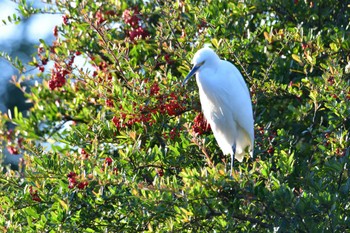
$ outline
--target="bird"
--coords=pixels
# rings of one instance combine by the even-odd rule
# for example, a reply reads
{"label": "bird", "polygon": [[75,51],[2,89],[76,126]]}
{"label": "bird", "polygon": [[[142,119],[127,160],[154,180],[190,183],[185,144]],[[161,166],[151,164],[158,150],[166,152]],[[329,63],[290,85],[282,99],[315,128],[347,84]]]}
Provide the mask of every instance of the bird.
{"label": "bird", "polygon": [[249,90],[244,80],[242,75],[236,67],[230,62],[225,60],[221,60],[219,56],[209,47],[204,47],[197,51],[194,56],[192,61],[193,67],[184,80],[181,86],[185,86],[188,81],[192,76],[196,75],[196,81],[199,92],[199,96],[203,114],[210,126],[217,142],[224,155],[230,154],[231,158],[231,168],[230,175],[232,172],[235,158],[242,163],[245,154],[249,153],[250,157],[253,157],[254,133],[254,123],[252,107],[252,103]]}

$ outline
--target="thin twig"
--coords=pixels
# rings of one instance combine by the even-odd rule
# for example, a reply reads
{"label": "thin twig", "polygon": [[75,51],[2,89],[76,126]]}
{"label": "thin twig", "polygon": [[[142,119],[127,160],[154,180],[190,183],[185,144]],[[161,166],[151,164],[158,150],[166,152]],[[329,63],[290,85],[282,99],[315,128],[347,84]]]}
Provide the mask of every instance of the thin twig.
{"label": "thin twig", "polygon": [[101,38],[103,43],[104,43],[105,47],[110,55],[114,58],[114,63],[116,66],[116,68],[120,75],[119,75],[121,79],[125,82],[125,84],[128,89],[133,89],[129,86],[128,81],[122,74],[122,69],[119,64],[119,60],[115,54],[110,48],[108,40],[105,37],[105,35],[102,29],[97,27],[98,26],[94,25],[88,17],[87,15],[84,15],[84,18],[87,23],[98,33]]}
{"label": "thin twig", "polygon": [[271,228],[272,226],[271,224],[265,223],[258,219],[250,217],[245,215],[237,214],[233,214],[232,217],[236,219],[244,221],[248,221],[254,224],[257,224],[265,228]]}
{"label": "thin twig", "polygon": [[208,152],[205,146],[203,145],[201,145],[201,144],[197,139],[196,137],[193,137],[192,143],[193,141],[201,150],[205,156],[210,167],[213,167],[214,166],[213,162],[212,162]]}

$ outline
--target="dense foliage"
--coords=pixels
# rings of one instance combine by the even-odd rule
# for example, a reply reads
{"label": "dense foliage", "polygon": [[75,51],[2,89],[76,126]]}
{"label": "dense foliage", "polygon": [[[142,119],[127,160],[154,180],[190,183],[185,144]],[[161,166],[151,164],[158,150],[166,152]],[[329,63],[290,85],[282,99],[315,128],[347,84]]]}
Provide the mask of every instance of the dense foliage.
{"label": "dense foliage", "polygon": [[[349,2],[336,0],[230,1],[119,1],[58,1],[53,9],[33,9],[21,1],[19,5],[20,18],[35,14],[55,11],[62,14],[62,24],[53,29],[56,40],[52,43],[41,41],[30,65],[41,72],[34,78],[24,74],[16,83],[19,88],[23,80],[37,80],[27,95],[33,106],[26,117],[16,110],[11,116],[4,114],[0,120],[3,127],[1,137],[6,143],[5,149],[14,155],[23,154],[24,158],[17,172],[5,167],[1,176],[0,227],[3,232],[154,232],[318,232],[344,232],[350,225],[350,174],[349,169],[350,88],[350,63]],[[201,114],[196,84],[193,80],[183,89],[180,84],[191,67],[190,61],[194,53],[206,43],[210,44],[220,56],[234,63],[242,73],[250,89],[253,103],[255,123],[255,149],[253,158],[246,157],[242,163],[236,162],[232,176],[226,171],[229,158],[223,155]],[[17,125],[11,133],[4,128],[9,121]],[[80,69],[76,61],[78,57],[89,64]],[[25,66],[17,61],[13,64],[23,71]]]}

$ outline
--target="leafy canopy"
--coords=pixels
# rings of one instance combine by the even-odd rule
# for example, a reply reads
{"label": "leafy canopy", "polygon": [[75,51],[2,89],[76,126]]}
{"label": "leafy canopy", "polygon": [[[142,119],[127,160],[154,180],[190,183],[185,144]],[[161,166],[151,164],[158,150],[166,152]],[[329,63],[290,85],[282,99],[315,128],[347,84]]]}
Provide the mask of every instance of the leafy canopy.
{"label": "leafy canopy", "polygon": [[[55,41],[51,43],[41,40],[30,66],[38,68],[40,73],[34,77],[25,74],[15,83],[19,86],[23,80],[38,80],[27,95],[33,106],[26,117],[16,110],[9,116],[4,114],[1,119],[1,136],[13,157],[23,153],[24,161],[17,172],[5,169],[1,176],[1,230],[9,232],[108,232],[231,232],[235,231],[254,232],[317,232],[344,232],[350,224],[349,193],[350,189],[349,166],[350,64],[349,7],[345,1],[330,0],[240,1],[108,1],[58,1],[53,8],[34,9],[21,0],[18,6],[21,16],[13,16],[14,22],[34,14],[55,12],[62,14],[62,24],[54,28]],[[254,159],[247,156],[243,163],[235,163],[235,171],[231,178],[225,169],[228,158],[222,154],[201,114],[196,83],[191,81],[186,88],[181,88],[181,82],[191,68],[190,61],[194,53],[206,43],[210,43],[220,56],[234,63],[242,73],[250,88],[254,108],[256,141]],[[25,66],[17,59],[6,57],[23,72]],[[9,121],[17,125],[13,132],[8,132],[4,127]],[[77,58],[90,64],[80,68]]]}

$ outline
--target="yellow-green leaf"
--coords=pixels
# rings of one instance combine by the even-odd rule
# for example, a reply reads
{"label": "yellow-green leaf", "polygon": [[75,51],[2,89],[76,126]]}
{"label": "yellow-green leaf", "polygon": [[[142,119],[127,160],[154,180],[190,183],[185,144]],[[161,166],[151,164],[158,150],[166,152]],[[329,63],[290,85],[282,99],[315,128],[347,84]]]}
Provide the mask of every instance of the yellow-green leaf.
{"label": "yellow-green leaf", "polygon": [[218,42],[219,41],[215,38],[214,37],[211,41],[211,42],[215,48],[218,48],[219,47]]}
{"label": "yellow-green leaf", "polygon": [[298,63],[302,63],[301,59],[299,58],[301,57],[295,54],[292,54],[293,61],[294,60],[298,62]]}
{"label": "yellow-green leaf", "polygon": [[68,206],[63,200],[59,199],[58,200],[59,202],[62,207],[67,211],[68,211]]}

